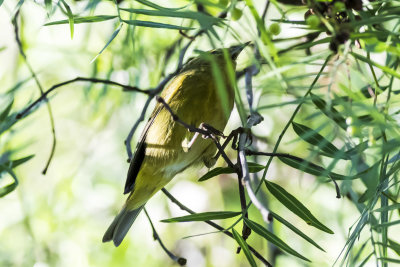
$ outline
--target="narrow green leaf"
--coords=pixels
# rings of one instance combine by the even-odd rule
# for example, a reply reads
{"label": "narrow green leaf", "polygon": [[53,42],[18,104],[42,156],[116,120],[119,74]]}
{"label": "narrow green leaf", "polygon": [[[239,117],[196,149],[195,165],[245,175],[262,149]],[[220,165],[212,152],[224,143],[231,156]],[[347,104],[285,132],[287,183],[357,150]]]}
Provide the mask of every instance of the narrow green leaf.
{"label": "narrow green leaf", "polygon": [[186,7],[187,7],[187,5],[183,6],[184,7],[174,8],[167,8],[156,4],[150,1],[144,0],[135,0],[138,2],[144,5],[151,7],[155,9],[161,10],[168,11],[180,10]]}
{"label": "narrow green leaf", "polygon": [[328,117],[337,123],[342,129],[346,130],[347,126],[346,121],[342,116],[332,105],[328,109],[326,102],[321,98],[314,94],[310,93],[310,96],[312,101],[317,108]]}
{"label": "narrow green leaf", "polygon": [[251,267],[257,267],[257,265],[250,251],[246,242],[245,241],[237,231],[233,228],[232,229],[232,233],[234,238],[239,245],[242,249],[245,254],[245,255],[249,262]]}
{"label": "narrow green leaf", "polygon": [[[116,16],[112,15],[97,15],[99,16],[94,16],[78,17],[74,17],[74,22],[75,24],[86,23],[100,22],[110,20],[118,17]],[[66,24],[70,22],[67,20],[60,20],[58,21],[49,22],[45,24],[44,25],[44,26],[57,25],[62,24]]]}
{"label": "narrow green leaf", "polygon": [[[205,174],[197,181],[204,181],[221,174],[228,174],[235,173],[235,170],[229,167],[216,167]],[[251,162],[248,162],[249,172],[251,173],[255,173],[260,171],[264,169],[266,167],[265,166],[255,163]]]}
{"label": "narrow green leaf", "polygon": [[370,189],[368,188],[359,198],[357,201],[359,202],[357,203],[362,203],[370,199],[375,195],[375,191],[377,190],[373,189]]}
{"label": "narrow green leaf", "polygon": [[61,1],[66,9],[67,11],[68,19],[70,27],[71,37],[71,39],[73,39],[74,31],[74,16],[68,4],[63,0],[61,0]]}
{"label": "narrow green leaf", "polygon": [[328,233],[333,234],[333,231],[331,230],[316,219],[306,207],[298,200],[294,196],[289,193],[283,188],[277,184],[273,183],[269,181],[265,181],[266,186],[270,193],[280,202],[290,210],[302,219],[308,224]]}
{"label": "narrow green leaf", "polygon": [[52,0],[45,0],[45,6],[48,14],[50,14],[50,13],[52,9]]}
{"label": "narrow green leaf", "polygon": [[0,123],[4,121],[9,114],[11,110],[12,106],[14,102],[14,99],[12,99],[8,105],[3,110],[0,114]]}
{"label": "narrow green leaf", "polygon": [[277,214],[271,211],[269,211],[273,218],[280,222],[286,226],[298,235],[316,247],[321,250],[325,252],[326,251],[322,248],[313,240],[305,234],[302,232],[292,224],[281,217]]}
{"label": "narrow green leaf", "polygon": [[278,237],[266,229],[266,228],[259,224],[246,218],[244,218],[245,224],[255,232],[284,251],[306,261],[311,262],[311,261],[303,256],[299,253],[293,249],[282,240]]}
{"label": "narrow green leaf", "polygon": [[190,11],[181,11],[159,10],[136,9],[130,8],[120,8],[121,10],[132,13],[145,15],[152,16],[174,17],[180,18],[184,18],[196,20],[208,19],[216,22],[220,20],[220,19],[211,16],[203,13]]}
{"label": "narrow green leaf", "polygon": [[4,0],[0,0],[0,8],[2,4],[3,4]]}
{"label": "narrow green leaf", "polygon": [[16,118],[16,113],[12,113],[14,114],[11,114],[6,118],[2,121],[0,121],[0,135],[4,132],[11,128],[17,121]]}
{"label": "narrow green leaf", "polygon": [[378,260],[388,263],[393,263],[400,264],[400,259],[389,258],[385,257],[381,257],[376,259],[378,259]]}
{"label": "narrow green leaf", "polygon": [[110,38],[106,44],[101,50],[95,57],[91,62],[92,62],[97,59],[98,56],[105,50],[118,34],[120,31],[122,27],[123,23],[120,23],[120,24],[116,30],[115,30]]}
{"label": "narrow green leaf", "polygon": [[361,55],[353,52],[350,52],[351,55],[357,59],[358,59],[379,68],[380,69],[384,72],[393,76],[399,79],[400,79],[400,73],[397,71],[386,66],[384,66],[373,61],[364,56]]}
{"label": "narrow green leaf", "polygon": [[0,173],[4,171],[5,171],[10,174],[10,175],[14,180],[14,182],[8,185],[4,186],[0,188],[0,197],[3,197],[11,192],[16,188],[18,184],[18,180],[16,176],[12,170],[6,166],[4,165],[0,165]]}
{"label": "narrow green leaf", "polygon": [[400,225],[400,220],[393,220],[395,221],[391,221],[379,224],[373,226],[373,228],[380,228],[393,226]]}
{"label": "narrow green leaf", "polygon": [[15,168],[20,165],[28,161],[34,157],[34,155],[30,155],[28,156],[14,160],[10,160],[3,162],[0,163],[1,164],[7,166],[11,168]]}
{"label": "narrow green leaf", "polygon": [[321,135],[312,129],[304,125],[298,123],[292,122],[292,124],[293,128],[297,135],[305,141],[313,145],[319,147],[324,153],[325,151],[325,155],[328,155],[333,158],[339,157],[342,159],[350,159],[344,152],[342,153],[331,143],[327,140]]}
{"label": "narrow green leaf", "polygon": [[286,164],[287,165],[304,172],[317,176],[322,176],[329,177],[335,180],[350,180],[355,179],[358,177],[357,175],[353,176],[346,176],[332,172],[331,172],[324,168],[308,161],[298,158],[290,158],[286,157],[278,156],[279,160]]}
{"label": "narrow green leaf", "polygon": [[371,253],[367,255],[367,256],[360,265],[357,266],[359,267],[363,267],[368,261],[369,263],[369,259],[372,258],[370,257],[374,255],[374,252],[371,252]]}
{"label": "narrow green leaf", "polygon": [[362,151],[363,152],[369,147],[368,144],[369,141],[367,140],[357,145],[350,149],[345,152],[348,156],[352,156],[357,154],[361,155]]}
{"label": "narrow green leaf", "polygon": [[212,26],[222,21],[221,19],[199,12],[186,11],[182,11],[178,12],[179,11],[161,10],[151,10],[141,9],[125,8],[121,8],[121,10],[126,11],[132,13],[145,15],[152,16],[175,17],[180,18],[184,18],[188,19],[197,20],[203,29],[208,29]]}
{"label": "narrow green leaf", "polygon": [[243,213],[241,212],[225,211],[219,211],[215,212],[210,212],[198,213],[180,217],[176,217],[168,219],[162,220],[160,221],[163,222],[167,223],[176,222],[181,222],[200,221],[217,220],[230,218],[235,217]]}
{"label": "narrow green leaf", "polygon": [[173,29],[176,30],[191,30],[195,28],[181,26],[168,24],[153,22],[149,21],[133,20],[124,20],[122,21],[130,25],[146,27],[155,28]]}
{"label": "narrow green leaf", "polygon": [[387,206],[375,209],[375,210],[372,211],[374,212],[384,212],[393,210],[400,209],[400,203],[397,203]]}
{"label": "narrow green leaf", "polygon": [[388,239],[389,244],[391,249],[396,252],[396,255],[397,253],[400,257],[400,244],[395,241],[391,239]]}
{"label": "narrow green leaf", "polygon": [[398,15],[390,16],[384,15],[386,16],[369,16],[368,19],[357,20],[353,20],[355,21],[348,23],[351,25],[356,27],[359,26],[363,26],[367,25],[378,24],[386,22],[390,20],[397,19],[399,18]]}
{"label": "narrow green leaf", "polygon": [[306,21],[302,20],[291,20],[293,21],[288,20],[276,19],[271,19],[271,21],[276,22],[287,24],[302,25],[307,25]]}

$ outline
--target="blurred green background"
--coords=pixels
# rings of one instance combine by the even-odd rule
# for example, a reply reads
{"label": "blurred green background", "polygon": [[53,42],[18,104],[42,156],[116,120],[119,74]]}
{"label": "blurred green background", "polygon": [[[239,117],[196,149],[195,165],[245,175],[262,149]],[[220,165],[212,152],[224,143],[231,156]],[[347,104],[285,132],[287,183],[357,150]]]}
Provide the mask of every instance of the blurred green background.
{"label": "blurred green background", "polygon": [[[13,170],[20,181],[16,190],[0,199],[0,266],[177,266],[153,239],[151,228],[144,213],[140,215],[120,247],[116,248],[110,243],[102,244],[101,237],[126,198],[122,195],[128,166],[124,140],[142,111],[147,96],[110,86],[80,82],[58,88],[49,98],[53,112],[57,142],[55,154],[46,175],[41,175],[50,154],[52,143],[51,125],[45,104],[15,124],[11,130],[0,137],[0,153],[14,159],[31,155],[35,157]],[[49,16],[43,2],[25,1],[22,5],[19,22],[19,33],[28,61],[44,88],[79,76],[104,78],[145,89],[155,87],[164,75],[174,71],[178,60],[178,50],[174,51],[170,60],[165,63],[165,51],[182,36],[176,30],[123,26],[116,37],[95,61],[91,62],[107,43],[119,24],[117,20],[95,23],[75,24],[72,40],[69,25],[43,26],[46,22],[68,19],[57,7]],[[346,198],[337,199],[333,184],[284,165],[274,159],[266,178],[279,184],[296,197],[324,224],[334,231],[333,236],[309,226],[263,190],[269,208],[293,224],[319,244],[326,252],[320,251],[277,222],[267,226],[254,206],[249,209],[250,217],[271,230],[300,253],[313,261],[308,263],[283,252],[276,259],[276,266],[332,266],[344,247],[351,227],[361,216],[354,204]],[[253,128],[254,145],[259,151],[270,151],[296,105],[283,103],[297,100],[307,89],[329,51],[326,47],[319,47],[308,57],[303,50],[280,56],[280,69],[263,68],[253,81],[255,101],[265,121]],[[198,222],[167,224],[159,220],[187,214],[172,203],[160,192],[145,205],[156,228],[166,246],[175,254],[188,259],[187,266],[249,266],[243,253],[236,254],[237,243],[204,223]],[[19,53],[12,21],[18,1],[5,0],[0,7],[0,104],[2,108],[14,98],[12,111],[17,112],[40,95],[31,73]],[[189,170],[172,181],[167,188],[178,200],[197,212],[230,210],[241,211],[237,190],[237,178],[233,175],[222,175],[202,183],[196,180],[208,170]],[[232,20],[232,10],[228,11],[227,26],[214,27],[221,40],[212,39],[217,47],[228,46],[251,40],[258,40],[257,29],[250,11],[243,1],[238,1],[236,8],[244,11],[239,20]],[[79,15],[116,14],[116,5],[111,1],[69,1],[72,12]],[[290,128],[278,150],[306,158],[311,149]],[[329,83],[337,91],[339,83],[331,82],[347,79],[349,71],[331,64],[316,86],[324,94]],[[213,48],[208,35],[201,35],[190,47],[185,59],[197,55],[196,50],[206,51]],[[247,241],[269,260],[273,250],[264,239],[253,233]],[[307,126],[317,128],[323,120],[317,116],[311,122],[308,117],[316,110],[307,105],[296,118]],[[288,24],[280,24],[281,32],[276,38],[299,36],[307,31]],[[238,71],[248,66],[255,60],[250,48],[238,58]],[[165,18],[153,17],[152,21],[197,27],[197,24],[178,18]],[[303,20],[306,8],[283,7],[293,20]],[[267,27],[281,17],[280,10],[271,5],[267,15]],[[241,125],[238,113],[234,110],[225,134]],[[177,7],[194,3],[188,1],[157,2],[166,6]],[[361,193],[366,188],[359,180],[346,185]],[[354,71],[352,83],[364,84],[367,78]],[[360,247],[370,234],[368,230],[363,232],[355,246]],[[119,6],[142,8],[141,3],[126,1]],[[0,186],[11,182],[11,177],[5,173],[0,181]],[[264,1],[254,1],[260,15],[265,5]],[[221,11],[222,7],[208,7],[207,11],[214,15]],[[244,78],[237,83],[245,101]],[[133,148],[144,124],[142,122],[132,141]],[[320,133],[324,135],[336,134],[327,126]],[[229,219],[217,222],[226,227],[236,220]],[[376,51],[372,58],[381,63],[382,54]],[[342,173],[349,168],[339,164],[335,169]],[[390,234],[395,240],[399,233],[398,226]],[[290,42],[274,44],[279,48],[287,48]],[[370,260],[363,266],[376,266],[375,260]],[[282,83],[277,74],[283,74],[287,79]],[[396,105],[399,99],[397,95],[390,100]],[[268,159],[259,157],[258,162],[264,164]],[[87,8],[91,3],[96,3],[96,9]],[[338,145],[345,143],[343,139],[333,142]],[[235,158],[235,152],[230,150],[229,155]],[[303,75],[304,79],[289,79]],[[372,149],[368,156],[375,158]],[[153,101],[146,115],[152,111]],[[369,254],[363,251],[361,258]],[[235,229],[241,230],[241,223]]]}

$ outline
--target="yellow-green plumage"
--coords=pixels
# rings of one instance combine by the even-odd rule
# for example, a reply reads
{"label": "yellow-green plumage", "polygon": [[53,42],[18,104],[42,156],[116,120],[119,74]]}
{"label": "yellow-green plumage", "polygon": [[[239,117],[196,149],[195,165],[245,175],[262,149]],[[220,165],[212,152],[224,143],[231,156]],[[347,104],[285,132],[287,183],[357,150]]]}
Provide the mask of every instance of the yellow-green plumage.
{"label": "yellow-green plumage", "polygon": [[[213,164],[213,157],[216,152],[215,144],[209,139],[198,138],[189,150],[185,149],[185,143],[189,142],[194,135],[174,120],[170,113],[162,104],[158,102],[142,134],[141,139],[138,144],[128,172],[127,181],[125,187],[125,192],[130,194],[123,208],[106,232],[103,238],[103,242],[114,240],[116,247],[120,244],[138,214],[149,199],[162,188],[177,174],[189,167],[203,163],[209,167]],[[161,96],[177,116],[183,121],[197,128],[202,123],[206,123],[221,131],[225,128],[229,116],[224,110],[232,111],[234,100],[234,92],[227,75],[227,63],[222,49],[208,52],[219,67],[223,76],[222,78],[225,82],[227,101],[223,102],[214,79],[210,60],[203,57],[194,58],[185,65],[180,73],[176,75],[163,91]],[[228,51],[229,59],[234,67],[236,58],[245,45],[232,47]],[[222,103],[227,103],[228,107],[223,107]]]}

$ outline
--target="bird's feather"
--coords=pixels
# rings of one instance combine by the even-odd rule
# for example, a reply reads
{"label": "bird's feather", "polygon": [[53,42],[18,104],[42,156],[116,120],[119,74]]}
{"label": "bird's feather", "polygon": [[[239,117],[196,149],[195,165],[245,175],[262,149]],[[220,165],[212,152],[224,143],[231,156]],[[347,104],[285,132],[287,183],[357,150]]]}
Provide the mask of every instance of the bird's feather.
{"label": "bird's feather", "polygon": [[162,108],[163,107],[159,107],[154,110],[154,111],[152,115],[149,119],[140,137],[136,147],[134,155],[131,160],[124,189],[124,194],[131,193],[134,189],[135,181],[143,162],[145,156],[146,148],[146,142],[145,142],[147,135],[149,129],[153,123],[156,117]]}
{"label": "bird's feather", "polygon": [[118,247],[126,235],[128,231],[142,209],[143,209],[144,205],[134,210],[127,210],[126,206],[124,206],[122,210],[120,212],[115,218],[105,233],[103,237],[102,242],[107,242],[112,240],[114,244],[114,245]]}

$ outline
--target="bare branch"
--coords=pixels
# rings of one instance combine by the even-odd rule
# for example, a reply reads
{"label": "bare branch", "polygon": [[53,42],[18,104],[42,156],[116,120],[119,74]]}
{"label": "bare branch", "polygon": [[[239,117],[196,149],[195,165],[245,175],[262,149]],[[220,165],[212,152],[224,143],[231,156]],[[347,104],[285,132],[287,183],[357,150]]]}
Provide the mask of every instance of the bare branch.
{"label": "bare branch", "polygon": [[148,213],[145,207],[144,210],[144,211],[147,218],[149,222],[152,229],[153,235],[154,240],[157,240],[159,243],[161,247],[170,258],[177,263],[182,266],[186,265],[187,260],[185,258],[179,257],[175,255],[166,248],[156,230]]}
{"label": "bare branch", "polygon": [[54,85],[44,92],[42,92],[41,96],[22,111],[18,113],[16,118],[19,119],[26,115],[30,110],[39,104],[43,101],[47,101],[47,96],[56,89],[63,86],[76,82],[84,81],[94,83],[99,83],[118,86],[123,88],[124,91],[133,91],[142,93],[150,95],[153,93],[151,90],[143,90],[134,86],[124,85],[117,82],[112,81],[104,79],[92,78],[78,77],[73,79],[62,82]]}

